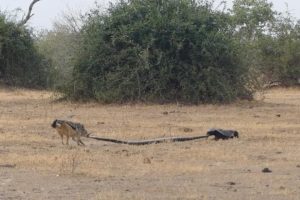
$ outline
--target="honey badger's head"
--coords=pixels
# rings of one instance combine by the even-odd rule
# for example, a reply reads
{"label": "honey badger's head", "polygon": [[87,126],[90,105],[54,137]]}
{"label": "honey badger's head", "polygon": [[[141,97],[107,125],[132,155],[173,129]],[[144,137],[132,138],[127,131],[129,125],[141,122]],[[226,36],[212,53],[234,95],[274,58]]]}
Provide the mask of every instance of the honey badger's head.
{"label": "honey badger's head", "polygon": [[239,138],[239,132],[238,131],[234,131],[233,133],[233,137],[235,137]]}

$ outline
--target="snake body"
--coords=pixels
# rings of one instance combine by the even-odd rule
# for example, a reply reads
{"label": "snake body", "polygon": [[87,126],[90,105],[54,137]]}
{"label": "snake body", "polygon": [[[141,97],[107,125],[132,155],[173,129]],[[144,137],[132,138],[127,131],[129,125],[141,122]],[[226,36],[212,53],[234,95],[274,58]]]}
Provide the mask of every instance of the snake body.
{"label": "snake body", "polygon": [[173,137],[159,138],[146,140],[130,141],[118,140],[114,139],[97,137],[93,136],[90,136],[88,137],[96,140],[109,142],[121,144],[134,145],[142,145],[155,144],[169,142],[181,142],[193,140],[207,138],[210,136],[202,136],[184,137]]}
{"label": "snake body", "polygon": [[214,135],[214,139],[217,140],[221,139],[223,140],[237,138],[239,137],[239,133],[237,131],[233,130],[214,129],[210,129],[205,136],[198,136],[178,137],[173,137],[159,138],[146,140],[128,141],[112,139],[108,138],[104,138],[92,136],[87,136],[90,138],[97,140],[115,143],[121,144],[134,145],[142,145],[155,144],[167,142],[182,142],[187,141],[200,139],[207,138]]}

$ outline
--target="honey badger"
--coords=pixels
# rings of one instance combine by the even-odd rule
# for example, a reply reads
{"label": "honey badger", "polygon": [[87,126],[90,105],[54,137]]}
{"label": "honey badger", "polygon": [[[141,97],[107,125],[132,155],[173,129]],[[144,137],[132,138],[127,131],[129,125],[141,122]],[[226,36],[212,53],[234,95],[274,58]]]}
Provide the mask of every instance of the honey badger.
{"label": "honey badger", "polygon": [[81,140],[80,138],[83,137],[89,137],[89,134],[82,124],[78,123],[70,122],[71,121],[61,120],[55,119],[51,125],[52,127],[56,129],[62,140],[62,144],[64,144],[63,137],[66,136],[66,142],[67,146],[69,143],[69,139],[70,137],[75,141],[76,141],[78,145],[85,145]]}
{"label": "honey badger", "polygon": [[216,129],[210,129],[207,133],[207,137],[211,136],[215,136],[215,140],[224,139],[222,140],[227,139],[228,139],[236,137],[239,138],[239,134],[238,132],[234,130],[230,130]]}

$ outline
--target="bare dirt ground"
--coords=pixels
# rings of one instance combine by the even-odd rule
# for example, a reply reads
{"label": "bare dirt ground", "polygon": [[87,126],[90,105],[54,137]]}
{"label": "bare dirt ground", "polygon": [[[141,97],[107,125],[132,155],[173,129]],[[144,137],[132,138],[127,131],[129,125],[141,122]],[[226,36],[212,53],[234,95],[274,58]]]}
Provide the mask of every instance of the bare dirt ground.
{"label": "bare dirt ground", "polygon": [[[268,91],[255,102],[240,102],[229,105],[212,105],[190,106],[166,105],[100,105],[93,103],[83,104],[67,102],[57,102],[53,94],[46,92],[1,88],[0,93],[0,199],[194,199],[229,199],[233,200],[246,199],[270,199],[274,200],[293,199],[300,199],[300,89],[273,89]],[[241,138],[225,141],[201,140],[179,143],[167,143],[142,146],[129,146],[96,141],[83,137],[86,147],[78,147],[72,140],[69,146],[62,145],[59,136],[49,125],[55,118],[71,120],[83,123],[89,131],[98,136],[130,140],[172,136],[186,136],[205,135],[209,128],[237,129],[240,133]],[[263,168],[268,168],[273,172],[263,173]]]}

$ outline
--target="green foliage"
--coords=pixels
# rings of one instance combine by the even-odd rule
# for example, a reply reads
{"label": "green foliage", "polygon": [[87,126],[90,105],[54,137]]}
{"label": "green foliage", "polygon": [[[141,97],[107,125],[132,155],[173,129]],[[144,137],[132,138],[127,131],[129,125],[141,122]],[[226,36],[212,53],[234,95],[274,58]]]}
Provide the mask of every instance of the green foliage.
{"label": "green foliage", "polygon": [[239,37],[244,39],[249,42],[256,39],[267,31],[270,26],[274,21],[276,12],[272,8],[273,5],[266,0],[233,0],[233,7],[231,11],[233,17],[233,21],[238,31],[237,32]]}
{"label": "green foliage", "polygon": [[300,33],[297,25],[288,12],[284,16],[284,14],[273,11],[272,3],[270,3],[266,0],[235,0],[231,12],[233,27],[235,27],[234,37],[240,42],[240,49],[239,53],[243,60],[243,65],[247,66],[259,79],[262,84],[276,82],[286,85],[292,85],[297,83],[300,76],[299,72],[300,70],[300,50],[299,46],[300,40]]}
{"label": "green foliage", "polygon": [[279,82],[284,85],[293,85],[299,83],[300,75],[300,21],[296,22],[289,13],[284,14],[273,11],[273,4],[266,0],[234,0],[232,9],[228,13],[214,9],[213,1],[205,0],[119,0],[116,4],[112,4],[106,12],[101,12],[100,8],[94,9],[87,13],[85,18],[80,15],[72,13],[63,16],[61,20],[55,23],[53,30],[47,31],[35,38],[30,30],[16,22],[7,19],[7,14],[0,13],[0,81],[12,85],[30,87],[50,87],[64,92],[67,97],[78,99],[94,99],[101,102],[134,102],[138,101],[153,102],[179,102],[190,103],[213,102],[230,102],[239,98],[251,98],[253,93],[261,83]]}
{"label": "green foliage", "polygon": [[24,27],[19,27],[16,23],[8,21],[5,16],[6,15],[0,13],[0,80],[10,85],[30,87],[47,87],[47,68],[48,64],[43,58],[37,51],[34,45],[34,42],[30,32]]}
{"label": "green foliage", "polygon": [[93,98],[99,101],[108,102],[146,101],[167,102],[173,102],[177,101],[190,103],[211,102],[228,102],[240,97],[250,97],[252,91],[249,86],[247,68],[240,64],[237,51],[238,44],[232,37],[233,30],[229,25],[230,15],[212,9],[210,4],[204,2],[198,3],[191,0],[156,0],[150,1],[136,0],[120,1],[120,2],[111,6],[107,14],[102,14],[96,9],[91,12],[85,25],[82,30],[83,43],[74,72],[74,79],[66,92],[70,96],[77,99],[82,98]]}
{"label": "green foliage", "polygon": [[292,85],[299,83],[300,73],[300,32],[299,25],[300,27],[300,22],[295,24],[293,20],[289,16],[278,19],[275,29],[276,37],[266,36],[260,40],[259,47],[262,57],[261,70],[265,76],[268,82],[278,82],[282,84],[287,86]]}

